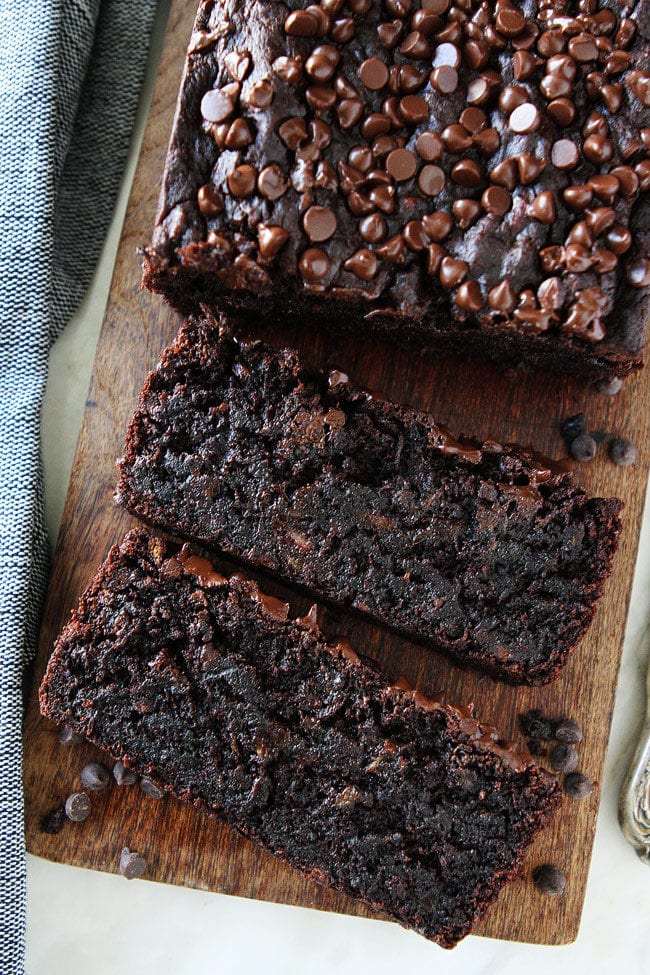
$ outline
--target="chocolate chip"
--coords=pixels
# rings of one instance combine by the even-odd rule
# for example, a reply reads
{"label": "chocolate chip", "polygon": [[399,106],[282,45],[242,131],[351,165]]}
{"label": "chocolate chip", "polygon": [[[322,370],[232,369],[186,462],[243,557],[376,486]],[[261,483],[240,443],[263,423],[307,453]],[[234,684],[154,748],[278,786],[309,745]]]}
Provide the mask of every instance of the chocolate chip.
{"label": "chocolate chip", "polygon": [[359,122],[363,115],[364,106],[362,100],[356,99],[344,99],[337,105],[336,110],[340,126],[344,130],[350,129]]}
{"label": "chocolate chip", "polygon": [[157,784],[147,777],[143,777],[140,781],[140,789],[144,794],[153,799],[159,799],[164,796],[164,792]]}
{"label": "chocolate chip", "polygon": [[401,234],[396,234],[380,245],[376,249],[376,254],[384,261],[389,263],[400,264],[405,262],[407,255],[405,243]]}
{"label": "chocolate chip", "polygon": [[312,51],[305,64],[305,71],[311,77],[320,82],[324,82],[329,81],[334,74],[339,60],[339,53],[337,48],[331,45],[318,45]]}
{"label": "chocolate chip", "polygon": [[479,163],[471,159],[462,159],[452,167],[450,175],[454,183],[461,186],[469,188],[475,188],[481,184],[483,172]]}
{"label": "chocolate chip", "polygon": [[576,112],[575,106],[571,100],[564,97],[552,100],[547,106],[546,113],[558,126],[565,128],[572,124],[575,118]]}
{"label": "chocolate chip", "polygon": [[380,41],[383,45],[392,50],[396,46],[403,31],[403,25],[400,20],[396,20],[391,23],[383,23],[378,25],[377,29],[377,33]]}
{"label": "chocolate chip", "polygon": [[317,35],[319,27],[319,22],[317,17],[307,11],[301,10],[297,10],[289,14],[285,21],[284,26],[285,31],[288,35],[300,37],[313,37]]}
{"label": "chocolate chip", "polygon": [[335,90],[331,87],[319,85],[309,86],[305,91],[305,97],[309,106],[315,111],[321,113],[325,112],[334,107],[337,100],[337,95]]}
{"label": "chocolate chip", "polygon": [[417,163],[416,158],[410,150],[404,149],[396,149],[388,154],[386,161],[386,171],[397,181],[404,181],[412,178],[416,171],[417,167]]}
{"label": "chocolate chip", "polygon": [[382,61],[375,57],[371,57],[363,62],[359,69],[359,77],[363,85],[371,91],[377,91],[384,87],[388,82],[389,74],[388,68]]}
{"label": "chocolate chip", "polygon": [[270,79],[261,79],[253,84],[249,90],[245,93],[244,98],[245,103],[253,110],[261,110],[267,108],[272,102],[274,97],[275,91],[273,83]]}
{"label": "chocolate chip", "polygon": [[243,81],[250,69],[251,65],[251,57],[250,52],[246,50],[234,51],[230,52],[224,56],[224,64],[229,74],[233,81],[239,82]]}
{"label": "chocolate chip", "polygon": [[593,789],[593,785],[589,778],[583,774],[578,772],[574,772],[565,776],[563,783],[563,790],[571,799],[581,800],[588,797],[591,793]]}
{"label": "chocolate chip", "polygon": [[608,248],[616,255],[621,255],[627,252],[630,248],[632,244],[632,236],[628,228],[621,224],[614,224],[608,231],[605,237],[605,242]]}
{"label": "chocolate chip", "polygon": [[65,809],[62,805],[48,811],[40,820],[40,830],[46,834],[55,835],[59,833],[65,824],[67,818]]}
{"label": "chocolate chip", "polygon": [[359,233],[363,240],[368,243],[377,243],[385,237],[387,230],[386,220],[379,214],[374,213],[363,218],[359,224]]}
{"label": "chocolate chip", "polygon": [[299,265],[302,276],[308,283],[319,283],[328,275],[330,268],[330,260],[327,254],[323,250],[316,248],[309,248],[301,255]]}
{"label": "chocolate chip", "polygon": [[[563,719],[555,726],[555,738],[559,741],[568,744],[575,744],[583,741],[583,733],[581,727],[577,721],[573,719]],[[577,414],[577,416],[584,416],[584,414]]]}
{"label": "chocolate chip", "polygon": [[337,220],[335,214],[330,208],[321,206],[313,205],[305,213],[303,217],[303,224],[305,231],[312,242],[321,242],[327,240],[335,233],[337,225]]}
{"label": "chocolate chip", "polygon": [[239,149],[244,148],[252,143],[253,139],[253,135],[249,123],[241,117],[233,121],[229,128],[224,141],[225,147],[229,149]]}
{"label": "chocolate chip", "polygon": [[445,184],[445,178],[444,171],[438,166],[431,164],[427,164],[422,169],[418,178],[418,186],[423,193],[428,196],[438,196],[442,191]]}
{"label": "chocolate chip", "polygon": [[578,148],[575,143],[568,139],[562,139],[555,142],[552,147],[551,154],[551,161],[558,169],[565,170],[569,170],[575,168],[579,162],[580,156]]}
{"label": "chocolate chip", "polygon": [[284,194],[287,189],[287,183],[284,174],[278,165],[272,164],[263,169],[260,173],[257,180],[257,184],[260,194],[268,200],[275,201]]}
{"label": "chocolate chip", "polygon": [[431,84],[439,93],[444,95],[453,93],[456,89],[458,85],[458,72],[452,65],[442,65],[432,70],[430,77]]}
{"label": "chocolate chip", "polygon": [[445,239],[451,232],[453,228],[453,222],[449,214],[443,211],[437,211],[433,213],[422,216],[422,223],[425,231],[428,237],[435,242],[439,242]]}
{"label": "chocolate chip", "polygon": [[67,745],[72,745],[80,743],[84,741],[84,737],[74,732],[68,726],[61,726],[59,733],[59,743]]}
{"label": "chocolate chip", "polygon": [[261,260],[269,261],[274,259],[289,238],[289,234],[282,226],[272,225],[259,224],[257,229],[258,235],[258,247]]}
{"label": "chocolate chip", "polygon": [[555,771],[565,773],[573,772],[577,768],[579,759],[577,750],[569,744],[562,743],[555,746],[552,750],[550,756],[550,760],[551,766]]}
{"label": "chocolate chip", "polygon": [[523,134],[535,131],[540,125],[540,117],[538,109],[532,103],[526,102],[514,109],[509,119],[509,128],[516,133]]}
{"label": "chocolate chip", "polygon": [[615,200],[620,190],[620,183],[616,176],[611,174],[596,174],[590,178],[589,183],[597,196],[606,204],[611,205]]}
{"label": "chocolate chip", "polygon": [[302,72],[302,64],[299,58],[284,56],[277,57],[272,65],[273,71],[283,80],[287,83],[293,86],[297,85],[301,78]]}
{"label": "chocolate chip", "polygon": [[643,258],[636,258],[628,263],[626,269],[626,275],[628,283],[633,287],[640,288],[645,288],[650,286],[650,261]]}
{"label": "chocolate chip", "polygon": [[593,197],[593,188],[589,185],[567,186],[563,191],[563,198],[568,207],[575,212],[579,212],[585,209],[589,204]]}
{"label": "chocolate chip", "polygon": [[481,206],[478,201],[470,199],[461,198],[453,202],[452,209],[458,227],[462,230],[466,230],[474,224],[481,214]]}
{"label": "chocolate chip", "polygon": [[536,887],[544,894],[550,896],[561,896],[564,892],[566,888],[566,878],[564,873],[556,866],[549,864],[545,864],[537,867],[533,872],[533,880]]}
{"label": "chocolate chip", "polygon": [[229,189],[232,195],[238,198],[244,198],[250,196],[254,191],[256,183],[257,173],[254,167],[249,164],[243,164],[236,167],[228,174],[227,183]]}
{"label": "chocolate chip", "polygon": [[613,147],[611,141],[602,135],[590,135],[583,141],[583,153],[586,159],[597,165],[602,165],[611,159],[613,152]]}
{"label": "chocolate chip", "polygon": [[524,86],[516,85],[508,85],[500,92],[498,101],[499,107],[504,114],[511,114],[517,108],[523,105],[527,102],[528,96],[527,90]]}
{"label": "chocolate chip", "polygon": [[128,880],[140,878],[144,873],[146,869],[146,860],[139,854],[125,847],[121,850],[119,867],[120,873]]}
{"label": "chocolate chip", "polygon": [[468,264],[464,261],[451,258],[448,256],[443,258],[440,265],[439,274],[440,283],[446,288],[450,289],[461,283],[466,276],[469,270]]}
{"label": "chocolate chip", "polygon": [[441,43],[436,48],[433,59],[433,67],[450,66],[456,69],[460,66],[461,60],[460,52],[457,46],[452,43]]}
{"label": "chocolate chip", "polygon": [[512,200],[510,194],[505,188],[497,186],[492,186],[485,190],[481,198],[481,203],[486,212],[494,215],[503,216],[510,208]]}
{"label": "chocolate chip", "polygon": [[595,439],[588,434],[584,433],[574,439],[570,445],[570,452],[573,458],[580,462],[589,462],[595,457],[597,450],[597,445]]}
{"label": "chocolate chip", "polygon": [[480,286],[477,281],[467,281],[460,285],[456,293],[455,298],[456,303],[463,309],[470,312],[477,312],[483,307],[483,298]]}
{"label": "chocolate chip", "polygon": [[509,279],[503,279],[500,283],[492,288],[488,294],[488,302],[491,308],[496,311],[503,314],[508,314],[515,310],[516,302],[516,297]]}
{"label": "chocolate chip", "polygon": [[508,158],[499,163],[490,171],[489,176],[491,181],[496,184],[502,186],[510,191],[514,190],[517,184],[518,178],[518,169],[516,160],[512,158]]}
{"label": "chocolate chip", "polygon": [[121,761],[116,761],[113,767],[113,776],[116,782],[120,786],[130,786],[136,784],[138,781],[138,775],[134,772],[126,767],[124,765]]}
{"label": "chocolate chip", "polygon": [[224,121],[233,113],[235,106],[235,99],[232,93],[222,89],[214,89],[207,92],[203,97],[201,103],[201,114],[206,121],[213,123],[218,123]]}
{"label": "chocolate chip", "polygon": [[415,144],[416,151],[423,160],[429,162],[438,160],[442,155],[444,151],[444,144],[438,133],[428,132],[423,132],[418,137]]}
{"label": "chocolate chip", "polygon": [[85,765],[81,773],[81,782],[84,787],[94,791],[101,791],[107,786],[110,780],[110,772],[103,763],[92,762]]}
{"label": "chocolate chip", "polygon": [[496,30],[501,34],[509,38],[514,37],[522,32],[526,25],[526,21],[524,17],[518,10],[508,7],[502,7],[497,13],[495,22]]}
{"label": "chocolate chip", "polygon": [[91,811],[91,802],[89,797],[86,793],[78,792],[70,795],[66,800],[64,810],[68,819],[74,822],[82,822],[88,817]]}
{"label": "chocolate chip", "polygon": [[418,31],[412,31],[405,38],[400,48],[401,53],[407,57],[415,59],[428,59],[431,54],[431,47],[426,37]]}
{"label": "chocolate chip", "polygon": [[622,388],[624,382],[618,377],[613,377],[613,378],[600,381],[595,388],[602,394],[612,396],[618,394]]}
{"label": "chocolate chip", "polygon": [[487,124],[487,119],[485,113],[478,107],[471,106],[463,110],[459,118],[459,122],[468,133],[474,135],[484,129]]}
{"label": "chocolate chip", "polygon": [[539,709],[532,709],[520,717],[520,723],[524,734],[532,739],[547,741],[553,739],[553,725],[551,721],[545,717]]}
{"label": "chocolate chip", "polygon": [[609,458],[618,466],[630,466],[634,464],[637,458],[638,452],[637,446],[630,440],[626,438],[615,438],[611,440],[609,447]]}
{"label": "chocolate chip", "polygon": [[458,154],[464,152],[472,146],[472,137],[462,125],[455,123],[442,130],[441,137],[446,149],[451,153]]}
{"label": "chocolate chip", "polygon": [[546,164],[545,160],[540,160],[529,153],[522,153],[516,157],[516,163],[520,181],[524,186],[529,185],[536,181],[545,168]]}
{"label": "chocolate chip", "polygon": [[407,95],[399,101],[399,111],[401,116],[408,125],[414,126],[426,120],[429,116],[429,106],[425,99],[416,95]]}
{"label": "chocolate chip", "polygon": [[335,21],[330,31],[330,37],[338,44],[344,44],[349,42],[354,37],[355,31],[354,20],[351,18],[342,18]]}
{"label": "chocolate chip", "polygon": [[361,280],[368,281],[374,277],[377,271],[378,263],[375,255],[370,249],[360,249],[344,262],[344,268],[352,273]]}
{"label": "chocolate chip", "polygon": [[416,253],[425,249],[429,242],[428,236],[425,232],[422,222],[418,220],[412,220],[407,222],[402,231],[402,235],[407,246],[411,250]]}
{"label": "chocolate chip", "polygon": [[539,59],[527,51],[520,50],[514,53],[512,61],[514,77],[516,81],[527,80],[533,77],[539,63]]}
{"label": "chocolate chip", "polygon": [[557,211],[554,197],[552,191],[544,191],[536,196],[528,208],[528,214],[540,222],[549,225],[553,224],[557,217]]}

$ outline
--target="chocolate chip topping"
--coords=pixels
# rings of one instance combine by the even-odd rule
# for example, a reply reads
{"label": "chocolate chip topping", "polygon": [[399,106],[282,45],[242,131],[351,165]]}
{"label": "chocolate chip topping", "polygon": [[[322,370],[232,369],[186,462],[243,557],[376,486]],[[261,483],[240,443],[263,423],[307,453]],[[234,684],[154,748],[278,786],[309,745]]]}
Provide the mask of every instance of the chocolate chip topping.
{"label": "chocolate chip topping", "polygon": [[[208,65],[206,88],[198,99],[203,130],[214,152],[195,197],[207,242],[219,255],[257,260],[264,270],[273,261],[287,278],[297,273],[312,289],[350,288],[350,276],[373,284],[373,298],[417,305],[448,291],[454,317],[522,332],[554,330],[572,342],[593,343],[605,340],[619,287],[650,288],[650,269],[645,240],[629,217],[641,194],[650,188],[650,57],[637,26],[637,10],[624,18],[600,0],[538,5],[533,10],[509,3],[389,0],[379,6],[367,0],[327,0],[281,14],[281,32],[268,55],[243,30],[201,43],[211,32],[207,14],[198,23],[192,57]],[[190,244],[188,227],[178,220],[178,235]],[[332,253],[308,245],[332,241]],[[497,222],[502,236],[491,244]]]}

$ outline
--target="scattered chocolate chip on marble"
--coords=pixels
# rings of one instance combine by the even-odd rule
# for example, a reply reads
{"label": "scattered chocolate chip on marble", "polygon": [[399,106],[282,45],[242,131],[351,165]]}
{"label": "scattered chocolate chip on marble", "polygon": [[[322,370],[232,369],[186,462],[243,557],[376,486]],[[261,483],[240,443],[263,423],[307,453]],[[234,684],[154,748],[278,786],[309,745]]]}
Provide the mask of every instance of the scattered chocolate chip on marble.
{"label": "scattered chocolate chip on marble", "polygon": [[552,748],[550,758],[551,766],[556,772],[565,773],[569,773],[574,772],[577,768],[579,760],[578,752],[572,745],[561,743]]}
{"label": "scattered chocolate chip on marble", "polygon": [[68,726],[62,726],[59,733],[59,742],[68,745],[68,744],[72,745],[80,743],[84,741],[83,737],[74,732]]}
{"label": "scattered chocolate chip on marble", "polygon": [[609,396],[613,396],[619,393],[624,382],[618,377],[614,377],[608,380],[603,380],[597,384],[597,390],[602,394]]}
{"label": "scattered chocolate chip on marble", "polygon": [[136,784],[138,780],[138,775],[130,769],[126,768],[121,761],[116,761],[113,767],[113,776],[117,784],[121,786],[128,786]]}
{"label": "scattered chocolate chip on marble", "polygon": [[561,430],[562,437],[569,445],[578,437],[586,432],[586,417],[583,411],[569,417],[562,423]]}
{"label": "scattered chocolate chip on marble", "polygon": [[609,458],[618,466],[630,466],[634,464],[637,458],[638,452],[637,446],[630,440],[626,438],[613,438],[609,445]]}
{"label": "scattered chocolate chip on marble", "polygon": [[589,462],[595,457],[597,450],[597,445],[596,441],[591,435],[584,433],[572,440],[569,448],[572,457],[579,462]]}
{"label": "scattered chocolate chip on marble", "polygon": [[155,799],[159,799],[163,797],[164,791],[157,786],[149,777],[143,777],[140,782],[140,788],[148,797]]}
{"label": "scattered chocolate chip on marble", "polygon": [[48,834],[54,835],[60,832],[64,825],[67,819],[65,807],[59,806],[50,810],[41,818],[40,825],[41,831]]}
{"label": "scattered chocolate chip on marble", "polygon": [[83,786],[93,791],[100,791],[108,785],[110,778],[109,770],[102,763],[94,762],[89,762],[82,770],[80,778]]}
{"label": "scattered chocolate chip on marble", "polygon": [[525,714],[521,716],[520,721],[523,732],[531,739],[535,740],[550,741],[553,737],[553,723],[543,715],[539,709],[532,709]]}
{"label": "scattered chocolate chip on marble", "polygon": [[66,800],[65,805],[65,814],[70,821],[77,822],[81,822],[88,818],[91,811],[91,802],[89,796],[83,792],[72,793]]}
{"label": "scattered chocolate chip on marble", "polygon": [[593,787],[592,783],[587,776],[579,772],[573,772],[566,775],[563,782],[563,788],[565,793],[571,798],[578,800],[586,798],[591,794]]}
{"label": "scattered chocolate chip on marble", "polygon": [[569,744],[575,744],[583,741],[583,734],[580,724],[574,719],[563,719],[556,725],[554,737],[557,741]]}
{"label": "scattered chocolate chip on marble", "polygon": [[122,875],[128,880],[140,878],[144,873],[146,869],[146,860],[140,854],[125,847],[121,851],[119,868]]}
{"label": "scattered chocolate chip on marble", "polygon": [[560,896],[564,893],[566,886],[566,878],[564,873],[556,866],[549,864],[545,864],[537,867],[533,872],[533,881],[540,892],[549,896]]}

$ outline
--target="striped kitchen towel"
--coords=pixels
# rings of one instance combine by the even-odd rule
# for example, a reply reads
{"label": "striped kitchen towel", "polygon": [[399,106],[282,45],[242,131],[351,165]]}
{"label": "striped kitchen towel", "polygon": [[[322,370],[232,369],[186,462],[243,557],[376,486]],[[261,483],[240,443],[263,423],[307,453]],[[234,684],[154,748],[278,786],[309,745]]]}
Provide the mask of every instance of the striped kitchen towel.
{"label": "striped kitchen towel", "polygon": [[21,731],[23,671],[33,652],[48,561],[48,546],[43,520],[39,440],[39,421],[50,347],[73,313],[89,282],[108,226],[125,161],[145,67],[157,0],[0,0],[0,413],[0,973],[14,975],[23,971],[25,924],[25,856],[23,830]]}

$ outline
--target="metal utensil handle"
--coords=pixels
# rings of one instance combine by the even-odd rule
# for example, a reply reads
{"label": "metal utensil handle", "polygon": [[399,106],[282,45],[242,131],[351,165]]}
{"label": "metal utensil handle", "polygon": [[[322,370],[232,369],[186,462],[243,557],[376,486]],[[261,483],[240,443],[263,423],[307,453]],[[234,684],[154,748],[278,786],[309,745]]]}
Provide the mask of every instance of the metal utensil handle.
{"label": "metal utensil handle", "polygon": [[622,789],[619,810],[619,819],[624,835],[633,846],[641,859],[650,865],[650,662],[649,664],[647,690],[648,699],[646,720],[642,734]]}

